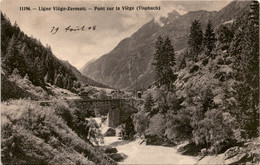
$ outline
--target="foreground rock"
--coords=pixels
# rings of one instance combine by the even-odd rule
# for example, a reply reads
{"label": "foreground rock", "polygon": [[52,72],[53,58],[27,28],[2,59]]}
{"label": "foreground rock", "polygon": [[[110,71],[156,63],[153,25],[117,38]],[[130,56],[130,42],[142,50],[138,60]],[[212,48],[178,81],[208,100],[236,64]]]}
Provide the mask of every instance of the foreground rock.
{"label": "foreground rock", "polygon": [[241,147],[237,146],[231,148],[227,150],[223,153],[215,156],[206,156],[199,160],[197,164],[199,165],[208,164],[255,164],[259,163],[260,149],[260,139],[256,139],[246,143]]}
{"label": "foreground rock", "polygon": [[127,159],[127,155],[123,153],[118,153],[118,150],[116,148],[112,147],[106,147],[103,149],[106,154],[115,161],[118,162],[119,162],[125,159],[126,157]]}

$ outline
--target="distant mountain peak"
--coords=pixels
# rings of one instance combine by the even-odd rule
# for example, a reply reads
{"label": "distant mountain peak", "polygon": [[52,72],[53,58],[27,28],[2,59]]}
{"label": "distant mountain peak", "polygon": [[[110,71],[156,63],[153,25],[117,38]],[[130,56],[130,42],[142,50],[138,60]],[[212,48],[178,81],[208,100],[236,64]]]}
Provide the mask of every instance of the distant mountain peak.
{"label": "distant mountain peak", "polygon": [[179,12],[174,9],[173,11],[168,13],[166,17],[163,16],[156,18],[153,19],[155,23],[156,23],[161,27],[162,27],[169,22],[174,20],[178,18],[179,18],[180,15]]}
{"label": "distant mountain peak", "polygon": [[181,15],[187,14],[187,12],[183,6],[179,5],[179,7],[178,5],[176,11]]}
{"label": "distant mountain peak", "polygon": [[165,17],[162,17],[162,16],[158,18],[154,18],[153,21],[154,23],[160,25],[158,26],[163,27],[165,25],[164,21],[165,23],[164,19],[165,21]]}

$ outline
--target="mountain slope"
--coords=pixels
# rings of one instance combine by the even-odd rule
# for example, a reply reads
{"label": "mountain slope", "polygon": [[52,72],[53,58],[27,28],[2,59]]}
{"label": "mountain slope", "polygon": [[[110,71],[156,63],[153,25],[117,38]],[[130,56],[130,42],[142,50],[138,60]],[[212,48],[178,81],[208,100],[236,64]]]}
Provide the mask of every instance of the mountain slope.
{"label": "mountain slope", "polygon": [[[203,26],[207,25],[205,21],[211,18],[216,14],[215,12],[199,11],[189,13],[185,15],[181,16],[175,11],[171,12],[168,18],[161,18],[159,23],[153,19],[142,27],[135,33],[129,38],[125,39],[119,43],[117,47],[108,54],[103,56],[87,66],[85,70],[81,72],[87,76],[91,78],[100,82],[104,82],[116,88],[142,88],[147,86],[152,83],[153,79],[153,74],[154,70],[152,65],[154,52],[155,52],[155,43],[158,36],[160,35],[164,36],[169,35],[172,41],[176,51],[183,49],[187,46],[187,37],[189,29],[191,22],[195,19],[206,20],[203,22]],[[162,23],[164,26],[161,27]]]}
{"label": "mountain slope", "polygon": [[235,19],[238,17],[240,17],[244,12],[249,10],[251,1],[232,1],[231,3],[219,11],[212,21],[215,26],[216,26],[230,20]]}
{"label": "mountain slope", "polygon": [[250,2],[233,1],[229,5],[218,12],[198,11],[193,11],[181,16],[174,11],[169,14],[168,18],[161,18],[158,24],[154,19],[144,25],[135,33],[130,37],[123,40],[112,51],[86,66],[81,72],[84,75],[99,82],[103,82],[113,87],[122,89],[125,88],[133,89],[140,88],[145,88],[152,84],[153,80],[154,67],[152,66],[153,58],[155,51],[154,45],[155,47],[156,38],[160,35],[164,37],[168,35],[170,38],[176,52],[187,47],[187,43],[191,22],[196,19],[200,21],[204,30],[209,19],[213,20],[213,25],[216,26],[235,17],[244,13],[242,12],[248,9]]}
{"label": "mountain slope", "polygon": [[104,88],[109,88],[108,86],[104,85],[93,80],[87,77],[82,75],[77,69],[77,68],[73,66],[67,61],[61,60],[61,61],[64,65],[71,70],[72,70],[72,71],[77,78],[77,80],[81,82],[92,86]]}
{"label": "mountain slope", "polygon": [[91,60],[86,63],[79,71],[82,72],[84,70],[85,70],[86,67],[90,64],[94,62],[95,62],[96,58],[95,58]]}
{"label": "mountain slope", "polygon": [[[13,26],[10,21],[6,16],[1,13],[1,53],[2,59],[1,57],[2,66],[1,64],[2,74],[6,76],[2,79],[4,84],[1,85],[2,91],[2,100],[13,98],[17,98],[30,97],[36,99],[41,99],[34,95],[30,95],[25,91],[19,90],[24,87],[26,83],[20,83],[20,88],[16,87],[13,83],[8,84],[10,76],[14,76],[14,74],[22,79],[26,77],[31,84],[29,85],[40,87],[46,91],[50,94],[54,94],[47,88],[48,84],[54,85],[58,87],[70,90],[74,90],[75,85],[74,85],[76,81],[80,81],[86,84],[99,87],[108,87],[104,85],[88,78],[84,76],[74,67],[68,63],[64,62],[56,57],[52,52],[50,46],[43,46],[40,41],[34,38],[30,37],[23,33],[15,22]],[[3,88],[9,88],[7,90]]]}
{"label": "mountain slope", "polygon": [[[146,24],[142,27],[134,34],[129,38],[122,40],[114,50],[98,59],[94,62],[89,64],[86,69],[82,71],[83,75],[87,75],[91,78],[99,82],[103,82],[112,86],[116,88],[120,88],[128,86],[134,83],[136,78],[137,77],[148,69],[149,65],[146,61],[149,57],[152,49],[153,49],[152,43],[150,43],[149,37],[156,33],[160,27],[160,26],[152,20]],[[122,84],[126,84],[123,87]]]}

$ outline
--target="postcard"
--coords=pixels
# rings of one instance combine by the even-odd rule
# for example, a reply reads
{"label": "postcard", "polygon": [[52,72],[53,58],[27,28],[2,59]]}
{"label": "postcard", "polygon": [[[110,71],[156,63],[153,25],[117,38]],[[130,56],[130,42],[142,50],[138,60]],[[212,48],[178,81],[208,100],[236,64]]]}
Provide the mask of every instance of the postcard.
{"label": "postcard", "polygon": [[1,164],[140,164],[254,164],[259,163],[260,148],[259,132],[259,1],[205,0],[168,1],[164,0],[107,0],[1,0]]}

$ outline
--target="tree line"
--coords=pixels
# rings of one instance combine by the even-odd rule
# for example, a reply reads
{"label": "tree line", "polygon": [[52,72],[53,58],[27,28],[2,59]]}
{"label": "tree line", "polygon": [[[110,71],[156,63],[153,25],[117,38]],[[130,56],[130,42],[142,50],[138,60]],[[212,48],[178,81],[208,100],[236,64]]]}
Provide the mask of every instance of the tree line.
{"label": "tree line", "polygon": [[2,47],[1,52],[2,56],[1,60],[2,64],[2,68],[7,77],[8,76],[11,75],[14,69],[17,69],[22,77],[27,76],[29,77],[29,79],[34,85],[43,87],[45,89],[46,84],[49,83],[55,85],[59,87],[68,89],[72,89],[74,83],[77,79],[73,72],[61,63],[61,61],[54,56],[51,49],[50,45],[43,46],[40,41],[32,37],[28,37],[24,32],[20,30],[19,26],[15,22],[13,26],[9,19],[1,12],[1,47]]}

